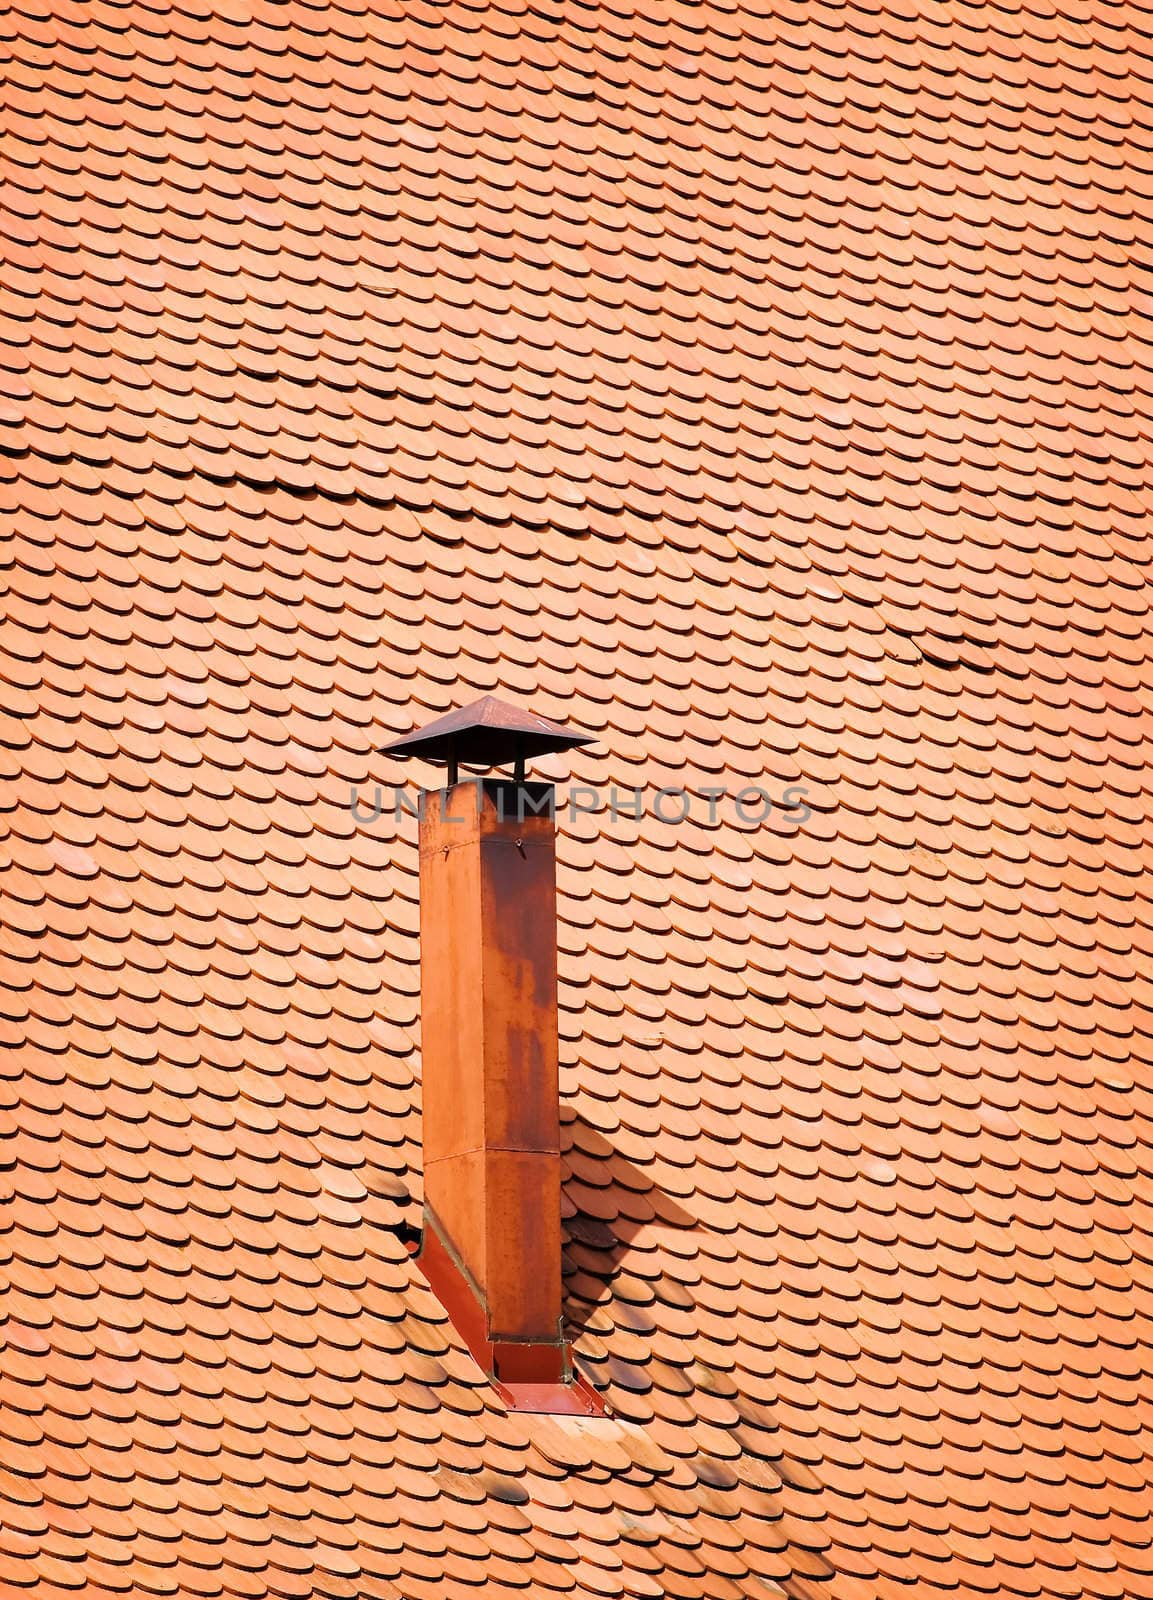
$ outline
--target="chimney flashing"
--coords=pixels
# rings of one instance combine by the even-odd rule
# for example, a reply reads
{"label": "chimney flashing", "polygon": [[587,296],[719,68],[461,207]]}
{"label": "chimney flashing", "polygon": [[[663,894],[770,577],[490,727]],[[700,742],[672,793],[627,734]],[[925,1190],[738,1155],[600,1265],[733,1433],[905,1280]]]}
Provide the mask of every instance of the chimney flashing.
{"label": "chimney flashing", "polygon": [[573,1365],[568,1347],[559,1337],[556,1341],[509,1340],[491,1337],[486,1329],[484,1308],[476,1286],[432,1214],[426,1209],[425,1228],[419,1260],[422,1274],[479,1367],[488,1375],[497,1393],[510,1410],[563,1415],[603,1416],[604,1403],[596,1390]]}

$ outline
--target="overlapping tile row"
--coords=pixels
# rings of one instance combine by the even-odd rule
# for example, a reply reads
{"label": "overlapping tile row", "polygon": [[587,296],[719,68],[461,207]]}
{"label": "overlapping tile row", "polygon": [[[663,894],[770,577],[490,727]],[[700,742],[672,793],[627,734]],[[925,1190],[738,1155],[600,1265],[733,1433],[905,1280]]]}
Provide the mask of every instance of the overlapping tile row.
{"label": "overlapping tile row", "polygon": [[[3,204],[0,348],[1,1126],[0,1581],[9,1593],[408,1597],[452,1593],[889,1600],[903,1594],[1149,1596],[1153,1213],[1149,640],[1148,12],[1140,6],[699,6],[327,5],[233,11],[53,2],[0,9]],[[589,729],[600,743],[563,770],[602,793],[597,812],[563,817],[560,846],[567,1302],[579,1359],[611,1410],[599,1423],[505,1415],[410,1262],[421,1197],[416,839],[379,746],[422,719],[492,690]],[[683,822],[651,814],[660,787],[692,795]]]}

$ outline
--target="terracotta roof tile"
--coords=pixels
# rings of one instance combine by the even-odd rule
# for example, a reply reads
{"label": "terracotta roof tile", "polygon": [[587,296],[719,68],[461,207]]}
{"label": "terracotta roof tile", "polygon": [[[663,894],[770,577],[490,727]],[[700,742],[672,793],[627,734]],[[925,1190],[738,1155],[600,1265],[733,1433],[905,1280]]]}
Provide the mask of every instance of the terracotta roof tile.
{"label": "terracotta roof tile", "polygon": [[[0,1578],[12,1592],[416,1596],[456,1593],[889,1599],[918,1583],[955,1594],[1148,1596],[1150,1219],[1144,807],[1147,356],[1139,335],[1148,189],[1131,111],[1145,84],[1140,6],[1057,14],[986,2],[952,15],[899,6],[554,7],[282,6],[260,17],[94,3],[0,16],[4,80],[0,708],[0,1135],[7,1146],[0,1372]],[[509,694],[599,737],[555,776],[618,789],[683,785],[694,798],[685,825],[600,811],[562,821],[559,869],[567,1307],[578,1360],[608,1403],[603,1420],[505,1414],[408,1257],[420,1211],[418,929],[412,820],[362,821],[392,738],[483,693]],[[706,822],[704,789],[804,786],[810,819],[743,822],[726,797]]]}

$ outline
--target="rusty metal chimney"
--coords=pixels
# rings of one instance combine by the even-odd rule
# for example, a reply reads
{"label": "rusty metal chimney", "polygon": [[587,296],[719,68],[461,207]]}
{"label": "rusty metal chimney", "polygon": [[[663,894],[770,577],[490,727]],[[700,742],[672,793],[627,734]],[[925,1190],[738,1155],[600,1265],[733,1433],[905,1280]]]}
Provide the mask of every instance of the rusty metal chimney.
{"label": "rusty metal chimney", "polygon": [[[424,1179],[425,1203],[420,1266],[472,1353],[514,1409],[585,1413],[601,1409],[594,1391],[574,1373],[561,1328],[560,1176],[554,788],[524,778],[526,760],[591,742],[591,738],[488,696],[387,746],[388,753],[447,764],[447,785],[422,795],[419,836]],[[513,763],[514,781],[480,776],[460,781],[461,765],[488,768]]]}

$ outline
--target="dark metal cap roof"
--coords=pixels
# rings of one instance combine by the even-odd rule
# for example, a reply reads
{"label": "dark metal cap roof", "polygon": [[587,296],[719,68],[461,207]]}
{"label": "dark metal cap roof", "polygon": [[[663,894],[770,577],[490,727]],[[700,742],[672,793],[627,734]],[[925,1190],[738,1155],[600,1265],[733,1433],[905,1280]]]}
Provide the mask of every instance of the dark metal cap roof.
{"label": "dark metal cap roof", "polygon": [[566,727],[490,695],[447,714],[383,747],[383,751],[401,758],[417,757],[428,761],[484,767],[498,766],[593,743],[593,736]]}

